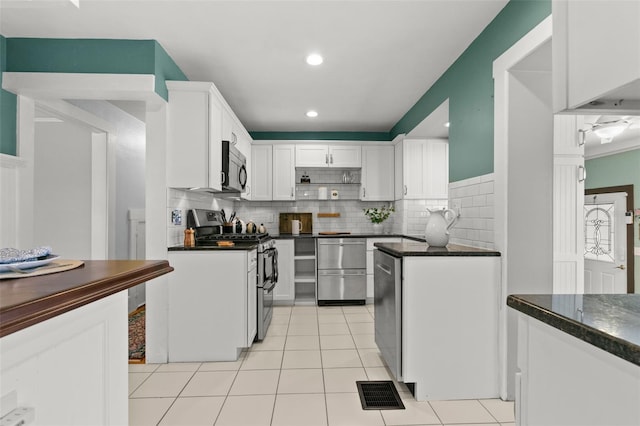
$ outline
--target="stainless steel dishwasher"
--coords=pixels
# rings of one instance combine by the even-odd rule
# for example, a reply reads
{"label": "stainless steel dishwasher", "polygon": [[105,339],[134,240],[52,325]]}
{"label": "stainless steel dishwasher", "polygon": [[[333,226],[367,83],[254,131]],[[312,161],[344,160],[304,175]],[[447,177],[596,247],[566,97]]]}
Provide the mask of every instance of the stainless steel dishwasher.
{"label": "stainless steel dishwasher", "polygon": [[317,238],[317,299],[319,305],[334,304],[366,304],[366,240],[359,238]]}
{"label": "stainless steel dishwasher", "polygon": [[402,381],[401,349],[402,345],[402,324],[401,320],[402,310],[402,277],[401,273],[402,267],[401,258],[394,257],[375,248],[374,253],[374,313],[375,341],[388,367],[396,379]]}

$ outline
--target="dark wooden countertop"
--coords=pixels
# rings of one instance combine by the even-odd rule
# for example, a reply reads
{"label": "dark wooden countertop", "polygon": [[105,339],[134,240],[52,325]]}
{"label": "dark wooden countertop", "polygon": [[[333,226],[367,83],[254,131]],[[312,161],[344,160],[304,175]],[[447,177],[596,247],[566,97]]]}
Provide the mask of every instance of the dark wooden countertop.
{"label": "dark wooden countertop", "polygon": [[640,294],[541,294],[537,295],[510,295],[507,299],[508,306],[562,331],[634,364],[640,366]]}
{"label": "dark wooden countertop", "polygon": [[121,291],[173,271],[167,260],[112,260],[106,261],[90,260],[84,262],[83,266],[69,271],[33,277],[2,280],[0,284],[0,337],[2,337]]}

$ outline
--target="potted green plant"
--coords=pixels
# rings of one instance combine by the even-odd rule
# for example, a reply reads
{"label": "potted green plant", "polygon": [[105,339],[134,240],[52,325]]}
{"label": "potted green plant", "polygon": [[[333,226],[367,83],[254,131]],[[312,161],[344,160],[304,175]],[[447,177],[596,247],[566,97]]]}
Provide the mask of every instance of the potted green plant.
{"label": "potted green plant", "polygon": [[374,233],[378,234],[382,232],[382,223],[395,211],[393,205],[383,206],[380,208],[375,207],[371,208],[363,209],[365,215],[369,218],[373,225]]}

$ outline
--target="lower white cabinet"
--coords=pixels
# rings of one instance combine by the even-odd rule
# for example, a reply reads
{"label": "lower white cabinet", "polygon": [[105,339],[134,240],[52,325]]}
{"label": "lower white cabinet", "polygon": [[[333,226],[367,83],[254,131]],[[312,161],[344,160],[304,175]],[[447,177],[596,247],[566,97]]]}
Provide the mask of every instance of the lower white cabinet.
{"label": "lower white cabinet", "polygon": [[280,304],[293,304],[295,298],[294,275],[294,239],[276,239],[276,248],[278,251],[278,281],[274,290],[274,301]]}
{"label": "lower white cabinet", "polygon": [[250,271],[255,269],[257,262],[257,252],[237,250],[191,250],[169,252],[168,259],[174,270],[169,279],[169,313],[168,358],[170,362],[236,361],[242,349],[250,347],[254,337],[257,324],[257,291],[255,277]]}
{"label": "lower white cabinet", "polygon": [[[0,338],[0,395],[2,399],[1,412],[18,407],[33,407],[35,411],[35,421],[26,423],[32,425],[121,425],[128,424],[127,312],[127,295],[125,290]],[[9,420],[7,415],[0,424],[19,424]],[[15,399],[13,404],[11,394]]]}
{"label": "lower white cabinet", "polygon": [[367,303],[372,303],[374,295],[374,263],[373,252],[375,243],[398,243],[402,242],[402,238],[396,237],[384,237],[382,238],[368,238],[366,244],[366,266],[367,286],[366,295],[367,299]]}
{"label": "lower white cabinet", "polygon": [[415,383],[415,400],[481,399],[498,397],[498,313],[504,302],[499,300],[500,266],[500,257],[486,256],[404,256],[402,262],[402,374],[404,383]]}
{"label": "lower white cabinet", "polygon": [[640,424],[640,410],[637,405],[640,400],[640,367],[518,311],[518,342],[516,384],[516,425],[636,425]]}

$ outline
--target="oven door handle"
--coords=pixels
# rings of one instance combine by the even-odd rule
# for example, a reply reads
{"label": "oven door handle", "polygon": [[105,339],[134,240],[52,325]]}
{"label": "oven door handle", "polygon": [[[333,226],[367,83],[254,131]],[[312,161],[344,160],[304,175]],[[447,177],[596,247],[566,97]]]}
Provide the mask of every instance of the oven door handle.
{"label": "oven door handle", "polygon": [[263,290],[268,293],[273,291],[274,288],[276,284],[276,283],[272,281],[267,284],[264,285]]}
{"label": "oven door handle", "polygon": [[279,273],[278,270],[278,250],[274,246],[273,251],[274,249],[273,264],[273,279],[274,287],[278,280]]}

